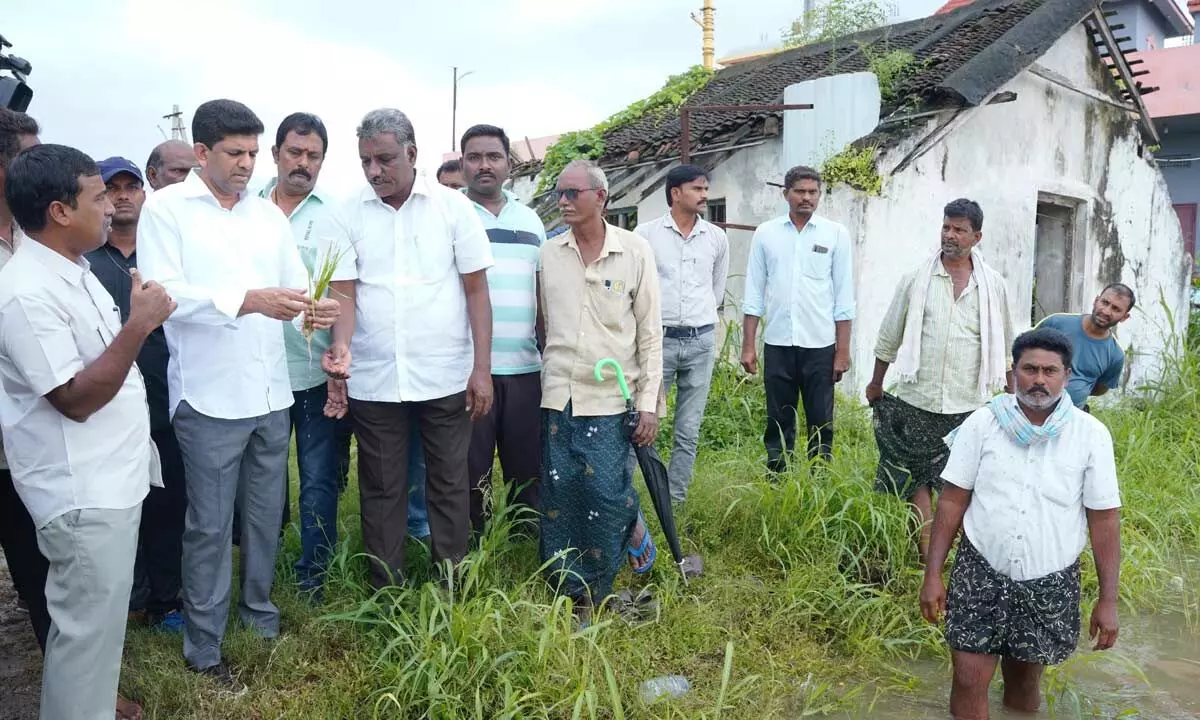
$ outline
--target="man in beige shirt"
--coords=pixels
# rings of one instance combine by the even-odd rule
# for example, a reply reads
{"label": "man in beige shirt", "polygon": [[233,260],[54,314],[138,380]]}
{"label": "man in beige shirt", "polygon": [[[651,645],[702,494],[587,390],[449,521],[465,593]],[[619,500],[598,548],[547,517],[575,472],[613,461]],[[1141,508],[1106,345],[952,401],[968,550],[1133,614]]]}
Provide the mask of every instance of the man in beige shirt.
{"label": "man in beige shirt", "polygon": [[[1005,279],[972,251],[982,238],[983,212],[977,203],[961,198],[945,206],[939,250],[901,280],[880,330],[873,379],[866,389],[866,397],[874,410],[875,437],[881,454],[875,482],[876,491],[897,495],[909,502],[919,522],[918,550],[923,564],[927,555],[933,491],[942,489],[941,474],[950,453],[943,439],[997,391],[1007,387],[1008,353],[1014,335]],[[899,380],[891,394],[883,392],[883,380],[893,363]]]}
{"label": "man in beige shirt", "polygon": [[[539,324],[544,342],[542,384],[543,434],[541,553],[552,586],[576,600],[577,613],[586,619],[593,604],[605,600],[626,554],[635,573],[649,572],[657,552],[643,523],[627,460],[630,441],[641,446],[653,443],[657,434],[662,367],[661,299],[653,253],[644,238],[605,223],[603,214],[609,187],[603,171],[592,162],[574,161],[565,168],[557,182],[558,207],[570,231],[549,240],[543,245],[539,275]],[[597,361],[611,357],[622,365],[638,415],[631,437],[626,430],[627,411],[615,382],[597,383],[593,373]]]}

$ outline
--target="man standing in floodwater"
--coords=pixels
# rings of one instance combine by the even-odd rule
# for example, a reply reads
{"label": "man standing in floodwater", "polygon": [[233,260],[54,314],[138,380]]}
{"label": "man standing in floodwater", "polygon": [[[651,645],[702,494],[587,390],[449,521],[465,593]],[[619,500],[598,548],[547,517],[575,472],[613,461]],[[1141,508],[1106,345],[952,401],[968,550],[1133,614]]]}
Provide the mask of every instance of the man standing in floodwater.
{"label": "man standing in floodwater", "polygon": [[[1089,622],[1096,651],[1112,648],[1118,636],[1117,602],[1120,559],[1119,491],[1111,437],[1105,425],[1073,405],[1064,390],[1071,372],[1072,347],[1067,336],[1051,328],[1037,328],[1018,337],[1012,348],[1016,393],[997,395],[946,439],[952,452],[942,477],[947,483],[938,505],[920,603],[923,616],[932,623],[946,612],[945,637],[952,652],[953,680],[949,711],[958,720],[988,719],[988,689],[999,660],[1004,678],[1004,706],[1019,712],[1034,713],[1040,708],[1040,679],[1045,666],[1064,662],[1077,647],[1080,625],[1080,556],[1090,536],[1099,582],[1099,597]],[[948,592],[941,576],[946,558],[960,526],[963,530]]]}

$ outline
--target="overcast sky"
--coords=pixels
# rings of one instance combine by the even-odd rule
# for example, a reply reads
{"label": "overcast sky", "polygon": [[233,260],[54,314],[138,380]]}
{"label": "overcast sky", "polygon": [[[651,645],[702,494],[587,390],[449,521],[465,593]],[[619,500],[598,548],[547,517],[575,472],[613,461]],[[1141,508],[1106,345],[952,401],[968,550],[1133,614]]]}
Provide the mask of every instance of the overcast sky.
{"label": "overcast sky", "polygon": [[[1,0],[0,31],[14,46],[10,51],[32,62],[34,99],[29,111],[43,125],[43,141],[71,144],[99,159],[115,153],[141,165],[170,124],[161,118],[179,103],[187,125],[198,103],[223,96],[247,103],[268,127],[254,181],[261,184],[275,172],[269,153],[277,123],[288,113],[304,109],[322,116],[332,137],[322,183],[341,195],[361,183],[354,133],[359,118],[370,109],[387,105],[403,109],[415,123],[420,167],[434,169],[451,146],[451,67],[473,73],[459,82],[458,133],[477,121],[503,126],[513,138],[535,137],[589,126],[659,88],[667,76],[700,62],[700,30],[688,17],[700,0],[297,0],[209,0],[185,4],[179,0]],[[803,10],[803,0],[716,0],[717,56],[779,37],[781,30]],[[924,16],[940,6],[942,0],[899,0],[898,19]]]}

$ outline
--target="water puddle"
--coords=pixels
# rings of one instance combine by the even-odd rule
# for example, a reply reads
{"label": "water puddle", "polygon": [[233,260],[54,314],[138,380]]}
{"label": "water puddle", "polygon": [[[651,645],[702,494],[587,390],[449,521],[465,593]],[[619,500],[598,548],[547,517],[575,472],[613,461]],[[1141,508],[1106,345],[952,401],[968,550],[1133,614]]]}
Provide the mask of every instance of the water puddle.
{"label": "water puddle", "polygon": [[[1122,617],[1122,628],[1116,648],[1108,653],[1091,653],[1090,645],[1084,646],[1066,663],[1059,667],[1057,678],[1048,675],[1042,686],[1058,684],[1063,689],[1053,716],[1043,701],[1043,710],[1037,716],[1019,715],[1026,718],[1125,717],[1161,720],[1194,720],[1200,717],[1200,633],[1188,628],[1182,615],[1143,617]],[[951,671],[948,662],[917,661],[905,668],[921,682],[914,694],[906,696],[889,693],[881,695],[870,710],[864,709],[848,716],[856,718],[888,718],[892,720],[943,720],[948,717]],[[993,717],[1018,717],[1016,713],[1004,712],[1001,701],[1000,682],[998,674],[992,685],[991,706]]]}

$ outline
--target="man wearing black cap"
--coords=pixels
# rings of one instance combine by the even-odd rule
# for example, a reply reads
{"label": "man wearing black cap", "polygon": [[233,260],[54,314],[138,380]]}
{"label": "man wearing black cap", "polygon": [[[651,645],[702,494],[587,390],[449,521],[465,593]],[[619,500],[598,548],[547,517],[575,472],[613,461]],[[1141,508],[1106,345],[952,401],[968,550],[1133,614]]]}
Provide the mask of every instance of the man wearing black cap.
{"label": "man wearing black cap", "polygon": [[[186,506],[183,466],[179,448],[168,414],[167,368],[169,355],[163,330],[160,326],[149,335],[138,356],[137,364],[145,383],[150,416],[151,433],[161,459],[163,487],[153,487],[144,502],[129,611],[153,626],[174,633],[182,632],[183,622],[179,609],[183,523]],[[132,162],[122,157],[111,157],[97,163],[115,210],[106,243],[87,255],[92,271],[113,297],[124,324],[130,313],[131,270],[137,267],[136,234],[139,216],[146,197],[142,171]]]}

